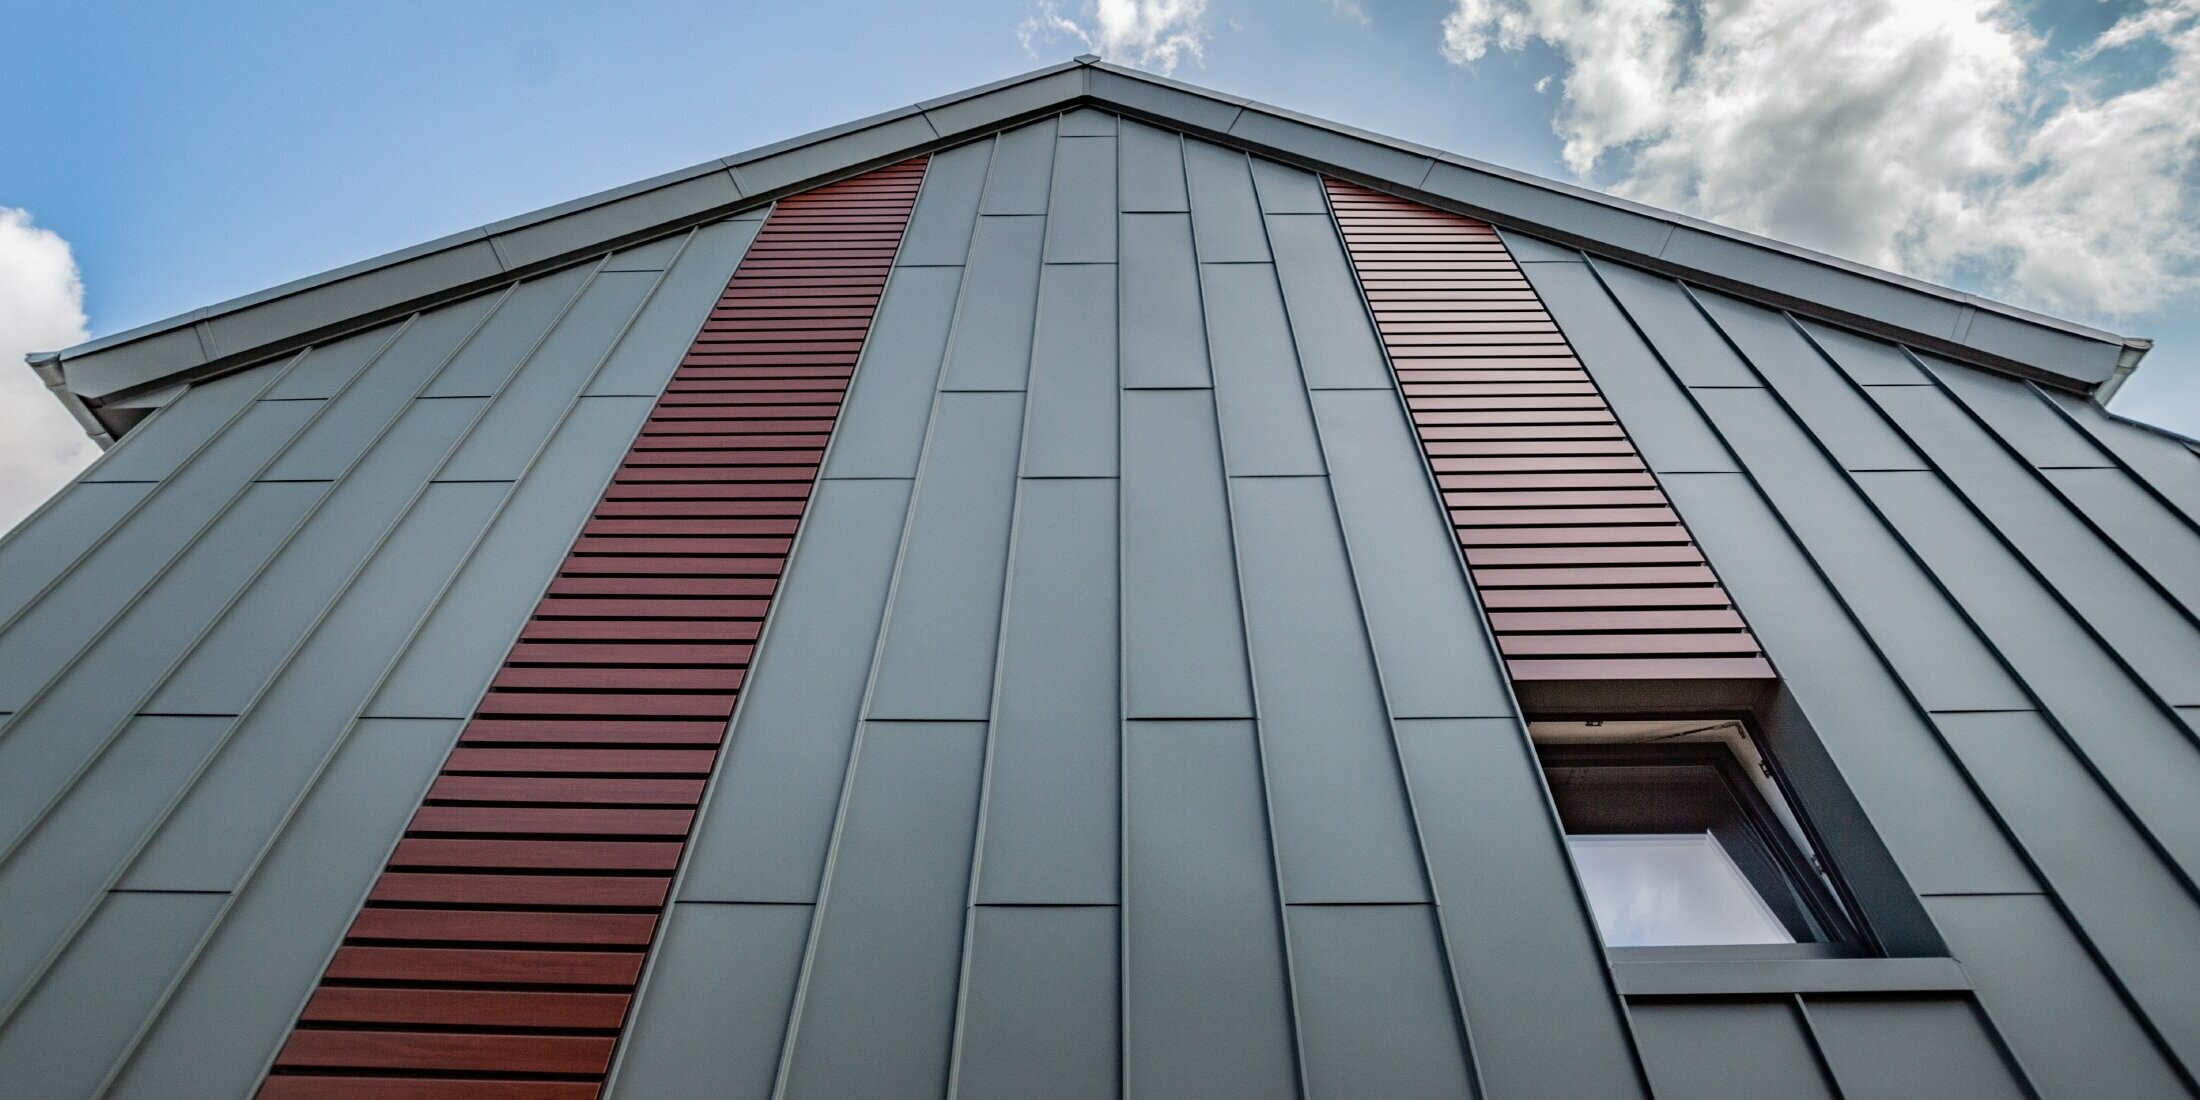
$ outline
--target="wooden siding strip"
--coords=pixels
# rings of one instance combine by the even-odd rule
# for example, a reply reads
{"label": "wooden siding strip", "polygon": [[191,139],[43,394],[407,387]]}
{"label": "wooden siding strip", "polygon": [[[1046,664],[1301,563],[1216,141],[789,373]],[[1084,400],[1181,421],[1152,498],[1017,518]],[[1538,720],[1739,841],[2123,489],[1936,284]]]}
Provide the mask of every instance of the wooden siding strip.
{"label": "wooden siding strip", "polygon": [[1648,468],[1492,226],[1325,177],[1327,194],[1419,439],[1515,682],[1770,678],[1771,667]]}
{"label": "wooden siding strip", "polygon": [[597,1096],[731,713],[926,168],[922,157],[779,201],[731,278],[481,701],[354,921],[258,1094],[264,1099],[580,1100]]}

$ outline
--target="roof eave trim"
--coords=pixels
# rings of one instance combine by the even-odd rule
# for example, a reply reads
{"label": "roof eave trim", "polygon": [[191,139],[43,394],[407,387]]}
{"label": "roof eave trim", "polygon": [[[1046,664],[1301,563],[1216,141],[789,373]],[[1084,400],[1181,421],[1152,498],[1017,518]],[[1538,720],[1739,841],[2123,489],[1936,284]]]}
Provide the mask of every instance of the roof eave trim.
{"label": "roof eave trim", "polygon": [[90,438],[104,450],[112,446],[116,439],[84,399],[68,388],[61,362],[61,352],[32,352],[25,356],[26,364],[69,412]]}

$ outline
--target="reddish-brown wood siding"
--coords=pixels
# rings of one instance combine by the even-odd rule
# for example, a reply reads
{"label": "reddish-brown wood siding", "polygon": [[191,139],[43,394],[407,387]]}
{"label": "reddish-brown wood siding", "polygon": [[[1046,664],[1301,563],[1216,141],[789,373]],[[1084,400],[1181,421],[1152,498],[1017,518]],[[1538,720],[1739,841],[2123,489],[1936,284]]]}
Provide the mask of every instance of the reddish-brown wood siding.
{"label": "reddish-brown wood siding", "polygon": [[1511,676],[1515,681],[1571,681],[1770,678],[1771,666],[1625,432],[1491,225],[1325,177],[1330,202]]}
{"label": "reddish-brown wood siding", "polygon": [[261,1090],[262,1100],[351,1100],[357,1098],[580,1100],[597,1095],[701,795],[925,168],[921,158],[781,201],[769,216],[391,856]]}

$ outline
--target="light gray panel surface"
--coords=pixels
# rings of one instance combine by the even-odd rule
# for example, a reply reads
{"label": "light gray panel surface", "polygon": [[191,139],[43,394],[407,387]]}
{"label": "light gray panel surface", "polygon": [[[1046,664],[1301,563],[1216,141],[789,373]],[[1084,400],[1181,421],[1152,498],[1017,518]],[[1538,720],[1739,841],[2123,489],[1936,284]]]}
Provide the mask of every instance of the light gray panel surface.
{"label": "light gray panel surface", "polygon": [[431,486],[303,645],[135,862],[122,883],[132,889],[233,889],[252,859],[279,828],[427,608],[429,600],[458,565],[507,486],[470,484]]}
{"label": "light gray panel surface", "polygon": [[2137,684],[2027,572],[1985,526],[1969,515],[1941,479],[1929,474],[1867,474],[1859,478],[1868,495],[1957,600],[2080,749],[2189,877],[2200,872],[2200,816],[2192,813],[2190,793],[2200,785],[2200,752],[2176,719],[2148,698]]}
{"label": "light gray panel surface", "polygon": [[1260,696],[1260,735],[1287,903],[1418,902],[1429,900],[1419,847],[1381,692],[1325,480],[1317,478],[1240,478],[1232,486],[1253,672]]}
{"label": "light gray panel surface", "polygon": [[1586,262],[1588,257],[1577,249],[1500,227],[1498,233],[1499,239],[1517,264],[1554,262],[1577,263]]}
{"label": "light gray panel surface", "polygon": [[688,235],[683,232],[623,249],[612,254],[605,263],[603,271],[661,271],[669,267],[680,251]]}
{"label": "light gray panel surface", "polygon": [[1452,533],[1426,475],[1425,461],[1394,393],[1382,391],[1314,393],[1313,399],[1339,512],[1392,714],[1399,717],[1459,717],[1510,716],[1513,712],[1511,692],[1491,643],[1477,626],[1480,614],[1459,561]]}
{"label": "light gray panel surface", "polygon": [[1311,172],[1260,157],[1252,157],[1251,166],[1261,210],[1268,214],[1328,214],[1327,200],[1319,177]]}
{"label": "light gray panel surface", "polygon": [[2200,455],[2182,442],[2167,435],[2115,419],[2095,402],[2069,394],[2045,393],[2046,399],[2057,405],[2069,417],[2190,522],[2200,525]]}
{"label": "light gray panel surface", "polygon": [[439,480],[510,480],[517,476],[596,371],[617,338],[633,318],[660,276],[649,272],[617,272],[598,275],[511,383],[492,400],[480,423],[437,476]]}
{"label": "light gray panel surface", "polygon": [[1116,133],[1117,121],[1116,116],[1090,107],[1082,107],[1064,113],[1059,120],[1060,136],[1112,136]]}
{"label": "light gray panel surface", "polygon": [[761,1100],[771,1094],[812,917],[811,906],[683,903],[673,906],[645,988],[632,1010],[619,1067],[607,1096],[615,1100],[653,1100],[708,1096],[733,1100]]}
{"label": "light gray panel surface", "polygon": [[1116,144],[1112,137],[1064,137],[1058,141],[1051,199],[1047,209],[1048,225],[1045,258],[1046,263],[1114,263],[1116,258]]}
{"label": "light gray panel surface", "polygon": [[329,493],[298,532],[153,696],[151,710],[167,713],[238,714],[249,703],[314,620],[410,504],[440,460],[473,419],[480,403],[469,400],[415,402],[350,475]]}
{"label": "light gray panel surface", "polygon": [[1432,907],[1423,905],[1293,906],[1287,911],[1296,1001],[1300,1007],[1308,1097],[1474,1097],[1465,1043],[1446,976]]}
{"label": "light gray panel surface", "polygon": [[1283,1096],[1297,1094],[1293,1022],[1254,730],[1249,722],[1133,722],[1126,724],[1126,891],[1125,1092],[1137,1096]]}
{"label": "light gray panel surface", "polygon": [[1930,381],[1899,346],[1816,321],[1798,320],[1800,325],[1811,340],[1836,367],[1858,385],[1931,385]]}
{"label": "light gray panel surface", "polygon": [[2078,467],[2114,467],[2114,459],[2036,393],[2029,383],[1926,356],[1923,361],[1944,387],[2004,444],[2035,468]]}
{"label": "light gray panel surface", "polygon": [[1006,607],[978,898],[979,903],[1112,903],[1117,899],[1120,753],[1116,483],[1112,480],[1040,479],[1023,484]]}
{"label": "light gray panel surface", "polygon": [[216,718],[141,717],[131,722],[110,749],[93,763],[74,790],[0,868],[0,914],[5,914],[6,936],[0,936],[0,1014],[24,992],[50,956],[79,934],[76,923],[95,906],[114,873],[215,746],[229,721]]}
{"label": "light gray panel surface", "polygon": [[2200,678],[2191,674],[2200,664],[2200,630],[2054,497],[2035,474],[2004,453],[1940,391],[1918,387],[1877,388],[1868,392],[1910,435],[1954,486],[2138,675],[2175,705],[2200,703]]}
{"label": "light gray panel surface", "polygon": [[1124,119],[1119,132],[1121,209],[1126,212],[1164,211],[1183,212],[1189,209],[1186,191],[1182,141],[1179,135]]}
{"label": "light gray panel surface", "polygon": [[1211,400],[1200,391],[1132,391],[1123,393],[1122,561],[1128,717],[1248,717],[1253,714],[1233,547]]}
{"label": "light gray panel surface", "polygon": [[1823,445],[1848,470],[1907,470],[1925,468],[1923,460],[1799,333],[1783,314],[1703,290],[1695,294],[1706,312],[1815,433]]}
{"label": "light gray panel surface", "polygon": [[320,403],[315,401],[259,402],[194,461],[156,490],[141,508],[120,525],[0,635],[0,710],[15,710],[120,611],[145,584],[211,522],[218,510],[246,488],[246,480],[303,425]]}
{"label": "light gray panel surface", "polygon": [[1023,390],[1029,370],[1046,218],[1039,216],[986,216],[979,217],[944,369],[942,390]]}
{"label": "light gray panel surface", "polygon": [[1179,214],[1125,214],[1122,219],[1121,293],[1122,385],[1132,388],[1207,387],[1210,383],[1197,265],[1194,258],[1189,217]]}
{"label": "light gray panel surface", "polygon": [[1749,484],[1730,474],[1667,478],[1665,487],[1763,645],[1773,657],[1820,740],[1915,889],[1921,893],[2028,892],[2037,885],[1957,771],[1917,709]]}
{"label": "light gray panel surface", "polygon": [[1980,786],[1994,802],[2072,915],[2190,1071],[2200,1069],[2200,1004],[2191,995],[2200,980],[2200,908],[2112,802],[2042,720],[2033,713],[1947,714],[1937,718]]}
{"label": "light gray panel surface", "polygon": [[42,587],[60,577],[83,554],[121,522],[125,514],[156,489],[150,484],[101,484],[81,482],[62,488],[43,511],[22,521],[0,539],[0,623],[5,621],[31,602]]}
{"label": "light gray panel surface", "polygon": [[964,936],[964,916],[984,751],[984,723],[914,723],[866,722],[813,944],[786,1074],[784,1096],[800,1098],[937,1096],[947,1075]]}
{"label": "light gray panel surface", "polygon": [[1759,386],[1763,384],[1697,307],[1680,285],[1672,280],[1618,264],[1600,263],[1595,265],[1607,288],[1682,383],[1689,386]]}
{"label": "light gray panel surface", "polygon": [[41,986],[0,1029],[0,1077],[12,1095],[58,1099],[94,1096],[100,1081],[164,989],[175,968],[197,940],[224,899],[213,895],[113,894],[108,897]]}
{"label": "light gray panel surface", "polygon": [[1733,459],[1693,412],[1656,357],[1585,264],[1533,264],[1522,268],[1602,394],[1628,429],[1647,463],[1657,472],[1734,470]]}
{"label": "light gray panel surface", "polygon": [[1394,384],[1333,220],[1326,215],[1272,214],[1265,219],[1276,267],[1307,386],[1314,388],[1364,388],[1390,391]]}
{"label": "light gray panel surface", "polygon": [[2185,523],[2124,471],[2105,469],[2049,469],[2041,475],[2059,490],[2064,499],[2189,614],[2200,614],[2200,531]]}
{"label": "light gray panel surface", "polygon": [[839,418],[839,425],[823,472],[826,478],[879,477],[911,478],[915,476],[963,280],[962,267],[902,267],[891,273]]}
{"label": "light gray panel surface", "polygon": [[1197,251],[1202,263],[1229,262],[1264,262],[1270,259],[1258,200],[1255,194],[1246,154],[1197,140],[1185,141],[1186,170]]}
{"label": "light gray panel surface", "polygon": [[1990,1027],[1969,1001],[1956,999],[1876,1000],[1811,999],[1807,1008],[1811,1026],[1845,1100],[1915,1100],[1922,1097],[1950,1100],[2023,1097],[2031,1095],[1994,1044]]}
{"label": "light gray panel surface", "polygon": [[158,481],[172,474],[262,391],[280,365],[273,364],[189,387],[187,391],[123,438],[85,477],[86,482]]}
{"label": "light gray panel surface", "polygon": [[1021,1100],[1028,1097],[1098,1100],[1119,1096],[1119,982],[1117,909],[1110,907],[979,907],[975,909],[954,1095],[969,1100]]}
{"label": "light gray panel surface", "polygon": [[543,338],[589,281],[594,265],[584,262],[517,285],[501,302],[485,324],[423,393],[425,397],[485,397],[492,394]]}
{"label": "light gray panel surface", "polygon": [[981,215],[1006,214],[1044,214],[1054,162],[1057,126],[1055,118],[1048,119],[1003,132],[998,137],[979,211]]}
{"label": "light gray panel surface", "polygon": [[[1573,884],[1571,868],[1526,738],[1517,718],[1410,720],[1396,723],[1407,776],[1415,794],[1454,979],[1475,1045],[1477,1078],[1488,1096],[1645,1096],[1596,932]],[[1513,822],[1504,844],[1490,843],[1488,822]]]}
{"label": "light gray panel surface", "polygon": [[1833,1100],[1837,1096],[1826,1077],[1794,1006],[1788,1001],[1701,1000],[1660,1000],[1632,1005],[1632,1022],[1656,1095],[1673,1100],[1709,1100],[1715,1098],[1779,1097],[1783,1100]]}
{"label": "light gray panel surface", "polygon": [[1871,509],[1868,502],[1766,390],[1699,390],[1695,395],[1707,415],[1754,474],[1770,503],[1788,524],[1912,692],[1929,710],[2027,709],[2034,704],[1944,594]]}
{"label": "light gray panel surface", "polygon": [[866,717],[904,719],[985,719],[989,713],[1021,429],[1023,395],[1006,393],[942,393],[922,473],[916,487],[913,513],[899,569]]}
{"label": "light gray panel surface", "polygon": [[583,398],[519,485],[453,583],[449,594],[433,609],[364,713],[387,717],[467,717],[549,583],[653,403],[642,397]]}
{"label": "light gray panel surface", "polygon": [[410,404],[414,398],[482,320],[496,297],[484,295],[421,315],[398,336],[377,360],[318,417],[262,476],[264,480],[332,480],[340,476]]}
{"label": "light gray panel surface", "polygon": [[[152,686],[267,558],[317,494],[320,486],[260,485],[250,488],[238,504],[180,559],[167,582],[156,586],[70,667],[0,731],[0,836],[12,844],[51,800],[62,795],[71,776],[94,759],[110,737],[124,726]],[[69,858],[94,861],[88,849]]]}
{"label": "light gray panel surface", "polygon": [[654,397],[662,393],[761,226],[760,220],[727,220],[699,228],[584,392],[588,395],[629,395]]}
{"label": "light gray panel surface", "polygon": [[1117,471],[1118,403],[1116,268],[1112,265],[1050,265],[1043,269],[1030,387],[1029,425],[1022,462],[1025,477],[1114,477]]}
{"label": "light gray panel surface", "polygon": [[241,1097],[250,1094],[346,929],[458,732],[456,721],[401,721],[364,719],[274,843],[189,969],[181,973],[161,1015],[151,1022],[108,1095],[119,1100],[163,1100],[180,1096]]}
{"label": "light gray panel surface", "polygon": [[710,800],[695,826],[681,897],[725,901],[811,902],[817,892],[904,523],[910,483],[900,481],[821,482],[807,508],[801,536],[775,599],[771,630],[759,647]]}
{"label": "light gray panel surface", "polygon": [[897,266],[928,265],[963,265],[967,254],[996,141],[987,138],[936,153],[929,159],[919,196],[908,223],[896,259]]}
{"label": "light gray panel surface", "polygon": [[2044,1100],[2079,1099],[2098,1096],[2167,1097],[2187,1095],[2173,1069],[2047,897],[2036,895],[1934,897],[1924,900],[1987,1009]]}
{"label": "light gray panel surface", "polygon": [[385,348],[403,325],[393,322],[315,346],[304,354],[302,361],[290,369],[265,395],[271,399],[297,399],[328,398],[336,393]]}
{"label": "light gray panel surface", "polygon": [[1201,264],[1201,278],[1225,466],[1230,475],[1319,475],[1325,471],[1274,268],[1266,264]]}

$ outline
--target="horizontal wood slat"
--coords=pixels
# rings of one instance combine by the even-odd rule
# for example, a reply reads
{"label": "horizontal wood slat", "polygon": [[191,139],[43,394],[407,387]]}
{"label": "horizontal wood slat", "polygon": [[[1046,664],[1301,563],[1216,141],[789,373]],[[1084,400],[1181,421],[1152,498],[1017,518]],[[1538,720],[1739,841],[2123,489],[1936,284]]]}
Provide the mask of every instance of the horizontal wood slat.
{"label": "horizontal wood slat", "polygon": [[780,201],[765,222],[483,697],[350,928],[258,1093],[262,1100],[586,1100],[598,1094],[708,779],[927,163],[920,158]]}
{"label": "horizontal wood slat", "polygon": [[1492,226],[1325,177],[1330,203],[1511,676],[1516,682],[1770,678],[1774,671],[1654,478]]}

